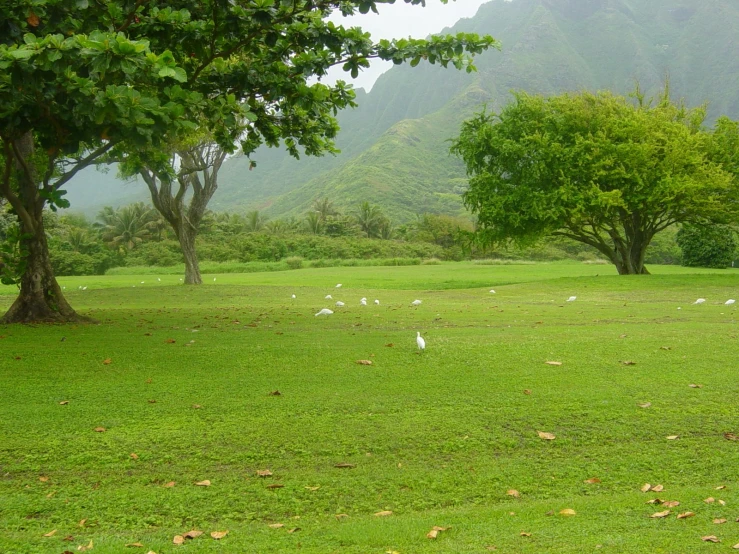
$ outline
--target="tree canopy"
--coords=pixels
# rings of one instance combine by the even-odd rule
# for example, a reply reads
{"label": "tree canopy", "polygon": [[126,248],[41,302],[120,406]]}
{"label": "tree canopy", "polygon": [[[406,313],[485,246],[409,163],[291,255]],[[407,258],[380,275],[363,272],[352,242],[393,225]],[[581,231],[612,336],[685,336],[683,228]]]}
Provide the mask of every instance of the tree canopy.
{"label": "tree canopy", "polygon": [[[20,280],[21,294],[4,321],[73,320],[77,316],[64,299],[50,269],[41,216],[44,205],[64,206],[63,187],[78,171],[107,155],[124,157],[139,153],[141,166],[174,180],[176,174],[171,164],[171,145],[205,127],[217,145],[232,152],[238,142],[247,155],[261,144],[276,145],[282,141],[293,155],[315,155],[334,150],[337,110],[354,105],[354,92],[342,80],[331,86],[315,81],[337,64],[354,76],[374,58],[415,65],[422,60],[472,71],[471,56],[498,45],[492,37],[461,33],[454,36],[434,36],[428,39],[374,40],[358,27],[346,28],[327,19],[331,14],[375,11],[383,3],[370,0],[182,0],[176,3],[153,0],[112,0],[101,4],[84,0],[53,0],[29,3],[16,0],[0,4],[0,144],[2,148],[0,195],[9,201],[21,224],[29,264]],[[405,0],[413,4],[423,4],[423,0]]]}
{"label": "tree canopy", "polygon": [[484,243],[529,242],[548,235],[563,236],[591,245],[613,262],[620,274],[648,273],[644,265],[645,252],[654,235],[677,222],[733,222],[739,214],[739,187],[737,183],[737,124],[722,118],[712,131],[703,127],[704,108],[688,109],[681,103],[670,101],[668,86],[663,94],[649,102],[637,90],[632,101],[606,92],[567,94],[547,98],[521,93],[498,114],[484,112],[465,122],[450,150],[464,159],[470,179],[464,202],[478,217],[477,237]]}

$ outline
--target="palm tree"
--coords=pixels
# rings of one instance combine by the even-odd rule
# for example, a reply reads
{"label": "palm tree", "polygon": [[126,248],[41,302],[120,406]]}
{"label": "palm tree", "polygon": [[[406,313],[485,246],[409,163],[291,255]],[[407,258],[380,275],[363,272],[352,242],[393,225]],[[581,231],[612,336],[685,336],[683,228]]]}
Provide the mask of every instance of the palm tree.
{"label": "palm tree", "polygon": [[257,232],[262,230],[264,226],[267,221],[266,217],[262,216],[258,210],[248,212],[246,215],[245,228],[246,232]]}
{"label": "palm tree", "polygon": [[389,240],[394,238],[395,233],[395,229],[391,221],[387,218],[383,218],[378,228],[378,237],[385,240]]}
{"label": "palm tree", "polygon": [[324,198],[315,200],[312,207],[314,211],[318,213],[321,221],[325,221],[330,216],[338,215],[338,209],[337,211],[332,203],[328,198],[324,197]]}
{"label": "palm tree", "polygon": [[98,219],[102,221],[102,225],[96,225],[102,229],[102,239],[110,246],[125,250],[131,250],[144,241],[152,239],[156,226],[155,220],[156,218],[155,211],[151,208],[140,202],[115,209],[106,206],[98,215]]}
{"label": "palm tree", "polygon": [[307,212],[304,222],[305,227],[309,233],[314,234],[321,234],[323,227],[323,223],[319,213],[315,211]]}
{"label": "palm tree", "polygon": [[366,201],[365,201],[360,204],[359,210],[354,215],[358,225],[368,238],[373,238],[379,236],[379,230],[382,223],[385,218],[379,206],[373,205]]}

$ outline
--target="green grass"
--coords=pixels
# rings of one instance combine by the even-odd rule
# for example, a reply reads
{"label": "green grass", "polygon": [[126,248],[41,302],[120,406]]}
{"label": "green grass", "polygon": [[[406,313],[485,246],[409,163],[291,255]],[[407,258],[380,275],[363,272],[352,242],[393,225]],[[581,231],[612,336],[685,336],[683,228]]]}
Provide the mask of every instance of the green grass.
{"label": "green grass", "polygon": [[[73,306],[100,321],[99,325],[0,326],[0,553],[61,553],[93,540],[95,553],[153,552],[452,553],[484,552],[494,544],[500,552],[603,552],[726,552],[739,538],[739,443],[724,439],[724,432],[739,433],[736,309],[722,304],[739,293],[739,273],[656,267],[652,276],[618,277],[609,266],[578,264],[479,266],[471,263],[389,268],[333,268],[207,277],[205,287],[177,287],[178,276],[110,276],[60,279]],[[205,535],[176,548],[171,538],[190,529],[230,531],[220,543]],[[662,508],[644,503],[654,497],[682,502],[667,519],[648,518]],[[314,317],[328,293],[348,304],[330,317]],[[0,288],[0,310],[13,302],[11,286]],[[452,526],[433,541],[424,536],[435,525]],[[426,337],[427,352],[416,354],[415,331]],[[645,482],[665,485],[662,493],[641,493]],[[703,535],[718,535],[721,545],[701,542]],[[555,441],[541,441],[536,431],[555,433]],[[690,510],[697,516],[678,521],[674,514]],[[558,515],[566,507],[578,512],[573,518]],[[256,477],[263,468],[274,472],[271,478]],[[392,510],[392,517],[374,517],[380,510]],[[521,492],[519,499],[505,495],[510,488]],[[709,495],[726,503],[703,503]],[[123,547],[141,541],[145,549]],[[211,487],[193,485],[208,478]],[[363,295],[371,306],[358,306]]]}

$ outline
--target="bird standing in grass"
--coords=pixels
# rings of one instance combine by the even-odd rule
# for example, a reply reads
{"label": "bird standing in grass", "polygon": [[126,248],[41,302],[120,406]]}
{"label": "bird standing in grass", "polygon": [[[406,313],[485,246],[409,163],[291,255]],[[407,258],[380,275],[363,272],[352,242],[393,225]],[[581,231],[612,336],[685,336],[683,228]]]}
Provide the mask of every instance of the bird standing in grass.
{"label": "bird standing in grass", "polygon": [[360,301],[360,304],[364,306],[368,305],[367,304],[367,302],[366,298],[362,298]]}
{"label": "bird standing in grass", "polygon": [[417,299],[410,303],[414,306],[417,306],[421,304],[422,302],[423,301]]}
{"label": "bird standing in grass", "polygon": [[735,303],[735,299],[730,299],[725,302],[725,305],[733,305]]}
{"label": "bird standing in grass", "polygon": [[380,303],[379,299],[375,299],[374,302],[376,305],[380,305]]}
{"label": "bird standing in grass", "polygon": [[417,337],[416,341],[419,349],[422,353],[425,349],[426,344],[423,337],[421,337],[420,332],[417,332]]}
{"label": "bird standing in grass", "polygon": [[319,312],[315,314],[315,316],[326,315],[330,315],[334,313],[333,311],[327,308],[324,308],[319,311]]}
{"label": "bird standing in grass", "polygon": [[693,303],[696,304],[701,304],[706,302],[707,301],[703,298],[699,298]]}
{"label": "bird standing in grass", "polygon": [[576,296],[572,296],[567,299],[567,302],[570,302],[575,301],[577,297]]}

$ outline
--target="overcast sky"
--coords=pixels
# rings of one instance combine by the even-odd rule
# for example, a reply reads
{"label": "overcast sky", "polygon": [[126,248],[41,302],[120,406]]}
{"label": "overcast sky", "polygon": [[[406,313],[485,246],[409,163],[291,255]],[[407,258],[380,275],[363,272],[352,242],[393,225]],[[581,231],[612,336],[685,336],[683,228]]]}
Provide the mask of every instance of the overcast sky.
{"label": "overcast sky", "polygon": [[[331,18],[347,27],[359,26],[371,34],[375,41],[384,38],[424,38],[456,23],[459,19],[472,17],[486,0],[457,0],[442,4],[440,0],[426,0],[426,7],[409,5],[401,0],[397,0],[393,5],[378,5],[379,15],[372,13],[345,18],[339,15]],[[393,66],[392,62],[372,60],[371,67],[361,72],[357,79],[353,81],[355,87],[369,90],[381,73]],[[331,81],[340,78],[351,82],[350,75],[336,68],[330,74]]]}

